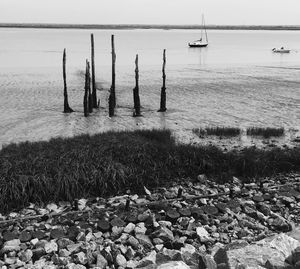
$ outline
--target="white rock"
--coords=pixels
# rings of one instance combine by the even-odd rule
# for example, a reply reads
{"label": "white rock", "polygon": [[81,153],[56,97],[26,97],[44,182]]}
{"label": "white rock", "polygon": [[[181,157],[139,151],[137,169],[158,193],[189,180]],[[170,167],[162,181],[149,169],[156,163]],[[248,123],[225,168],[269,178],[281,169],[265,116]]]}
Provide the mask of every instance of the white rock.
{"label": "white rock", "polygon": [[94,237],[97,239],[101,238],[103,234],[103,233],[99,231],[100,232],[94,233]]}
{"label": "white rock", "polygon": [[200,240],[200,242],[206,242],[210,240],[209,234],[206,230],[205,228],[201,227],[197,227],[196,230],[196,232]]}
{"label": "white rock", "polygon": [[127,262],[125,257],[121,254],[118,254],[116,257],[116,264],[125,268],[127,266]]}
{"label": "white rock", "polygon": [[147,230],[146,226],[145,228],[145,223],[141,222],[137,224],[134,229],[136,235],[137,234],[145,234]]}
{"label": "white rock", "polygon": [[158,252],[162,250],[164,246],[163,244],[159,244],[155,245],[155,248],[157,251]]}
{"label": "white rock", "polygon": [[85,209],[87,201],[87,199],[79,199],[78,202],[78,209],[81,210]]}
{"label": "white rock", "polygon": [[58,251],[58,244],[57,246],[56,242],[52,241],[48,242],[47,242],[44,247],[45,251],[47,254],[50,253]]}
{"label": "white rock", "polygon": [[39,241],[39,239],[37,238],[35,238],[31,240],[30,242],[34,247]]}
{"label": "white rock", "polygon": [[20,249],[20,245],[21,243],[19,239],[12,239],[14,240],[6,241],[4,244],[2,250],[3,253],[5,253],[13,251],[19,251]]}
{"label": "white rock", "polygon": [[172,262],[165,263],[158,266],[157,269],[189,269],[191,268],[182,261],[170,261]]}
{"label": "white rock", "polygon": [[172,228],[172,223],[169,221],[158,221],[159,225],[170,228],[171,226]]}
{"label": "white rock", "polygon": [[135,227],[135,224],[131,223],[128,223],[126,227],[124,228],[124,232],[129,234],[134,231]]}

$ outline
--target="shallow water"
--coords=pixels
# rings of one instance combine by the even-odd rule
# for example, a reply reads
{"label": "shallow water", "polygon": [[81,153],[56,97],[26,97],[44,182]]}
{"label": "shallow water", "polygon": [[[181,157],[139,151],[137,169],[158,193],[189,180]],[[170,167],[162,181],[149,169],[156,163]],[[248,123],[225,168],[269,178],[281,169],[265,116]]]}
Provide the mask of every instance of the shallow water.
{"label": "shallow water", "polygon": [[[203,49],[187,47],[187,42],[197,39],[199,32],[194,30],[121,30],[117,31],[105,30],[95,30],[96,58],[96,76],[99,89],[98,96],[101,100],[101,109],[87,118],[83,117],[82,106],[84,79],[83,73],[85,61],[89,56],[89,30],[9,29],[0,29],[0,146],[12,142],[43,140],[59,136],[70,136],[87,132],[94,133],[111,129],[159,128],[169,128],[179,131],[212,125],[245,127],[252,126],[274,126],[300,130],[300,33],[291,31],[208,31],[210,46]],[[117,102],[116,117],[109,119],[107,107],[108,90],[110,86],[111,73],[110,34],[115,34],[117,58]],[[134,60],[136,52],[139,54],[140,72],[140,94],[143,118],[132,118],[132,89],[134,85]],[[165,47],[167,51],[167,113],[157,113],[160,98],[162,51]],[[67,75],[70,106],[77,111],[67,115],[61,113],[63,108],[62,50],[67,47]],[[293,49],[288,55],[273,54],[271,48],[285,46]]]}

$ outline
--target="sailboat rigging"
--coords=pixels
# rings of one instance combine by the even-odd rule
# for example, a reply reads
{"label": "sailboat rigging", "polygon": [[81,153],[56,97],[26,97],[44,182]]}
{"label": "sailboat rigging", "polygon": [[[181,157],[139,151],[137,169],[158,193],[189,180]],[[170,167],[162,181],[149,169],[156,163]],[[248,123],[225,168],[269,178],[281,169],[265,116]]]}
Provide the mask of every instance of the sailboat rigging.
{"label": "sailboat rigging", "polygon": [[[204,15],[202,15],[202,20],[201,35],[200,39],[192,42],[188,43],[189,47],[207,47],[208,45],[208,38],[206,29],[205,24]],[[205,42],[203,39],[203,30],[205,33]]]}

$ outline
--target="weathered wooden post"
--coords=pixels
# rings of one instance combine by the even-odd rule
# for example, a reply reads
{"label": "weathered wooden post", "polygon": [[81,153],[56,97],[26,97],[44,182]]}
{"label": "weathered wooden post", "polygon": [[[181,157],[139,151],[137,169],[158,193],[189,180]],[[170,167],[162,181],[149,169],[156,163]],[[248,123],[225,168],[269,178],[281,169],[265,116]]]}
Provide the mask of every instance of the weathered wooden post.
{"label": "weathered wooden post", "polygon": [[70,113],[74,111],[72,110],[74,109],[70,108],[68,101],[67,85],[66,78],[66,49],[64,49],[63,54],[63,73],[64,89],[64,111],[62,112],[66,113]]}
{"label": "weathered wooden post", "polygon": [[163,54],[163,61],[162,72],[163,84],[161,88],[161,94],[160,109],[157,111],[161,112],[165,112],[167,110],[166,107],[166,76],[165,72],[166,60],[166,49],[164,49]]}
{"label": "weathered wooden post", "polygon": [[88,60],[86,60],[86,65],[85,82],[85,90],[83,103],[84,109],[84,115],[86,118],[89,114],[88,99],[88,90],[89,92],[88,85],[89,75]]}
{"label": "weathered wooden post", "polygon": [[110,92],[109,98],[108,102],[109,100],[109,117],[113,117],[114,115],[114,106],[112,94]]}
{"label": "weathered wooden post", "polygon": [[135,64],[135,88],[133,90],[134,108],[135,111],[134,111],[133,115],[134,117],[141,116],[140,109],[140,105],[139,88],[139,76],[138,59],[138,54],[136,55]]}
{"label": "weathered wooden post", "polygon": [[94,43],[94,36],[95,35],[91,34],[91,64],[92,82],[92,100],[93,108],[98,108],[99,106],[99,100],[97,104],[97,101],[96,85],[95,78],[95,60]]}
{"label": "weathered wooden post", "polygon": [[90,68],[90,64],[87,60],[88,76],[87,80],[88,94],[88,107],[89,113],[92,113],[93,111],[93,98],[91,90],[91,83]]}
{"label": "weathered wooden post", "polygon": [[112,55],[112,81],[111,90],[112,100],[114,108],[116,107],[116,102],[115,85],[115,67],[116,57],[115,50],[114,39],[114,35],[112,35],[111,38]]}

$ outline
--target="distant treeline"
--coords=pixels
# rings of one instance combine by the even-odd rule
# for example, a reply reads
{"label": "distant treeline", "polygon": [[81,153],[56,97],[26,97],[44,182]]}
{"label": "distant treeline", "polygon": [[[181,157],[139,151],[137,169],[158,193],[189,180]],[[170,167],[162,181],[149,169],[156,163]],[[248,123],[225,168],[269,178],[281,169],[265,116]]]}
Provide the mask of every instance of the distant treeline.
{"label": "distant treeline", "polygon": [[[177,29],[200,29],[203,27],[200,25],[173,25],[139,24],[107,24],[103,25],[99,24],[46,24],[24,23],[0,23],[0,28],[45,28],[60,29],[58,28],[67,29],[162,29],[166,30]],[[290,25],[280,26],[282,25],[207,25],[205,29],[234,30],[300,30],[300,26]]]}

